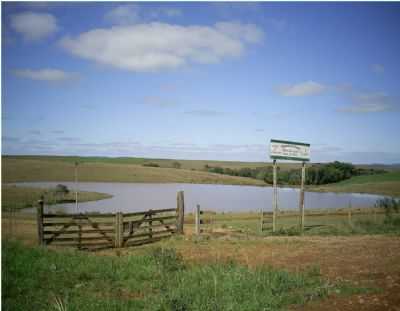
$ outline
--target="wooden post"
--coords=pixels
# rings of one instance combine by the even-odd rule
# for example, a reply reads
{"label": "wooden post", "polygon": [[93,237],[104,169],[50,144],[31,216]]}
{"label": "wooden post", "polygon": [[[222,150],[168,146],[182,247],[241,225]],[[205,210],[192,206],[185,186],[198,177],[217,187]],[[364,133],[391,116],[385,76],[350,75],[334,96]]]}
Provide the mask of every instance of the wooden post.
{"label": "wooden post", "polygon": [[78,249],[81,249],[82,247],[82,228],[81,224],[78,224]]}
{"label": "wooden post", "polygon": [[350,227],[352,227],[352,217],[351,210],[349,210],[348,213],[348,222]]}
{"label": "wooden post", "polygon": [[196,206],[195,217],[195,231],[196,235],[199,235],[200,233],[200,205],[198,205]]}
{"label": "wooden post", "polygon": [[263,213],[263,209],[261,207],[261,212],[260,217],[261,221],[260,222],[260,231],[262,234],[263,230],[263,215],[264,217]]}
{"label": "wooden post", "polygon": [[305,174],[305,162],[302,162],[301,179],[300,198],[299,202],[300,218],[300,232],[303,233],[304,229],[304,192]]}
{"label": "wooden post", "polygon": [[39,205],[37,208],[37,220],[38,238],[38,244],[40,245],[44,245],[45,243],[44,239],[43,226],[43,216],[44,204],[44,200],[43,195],[39,201],[38,200]]}
{"label": "wooden post", "polygon": [[150,213],[149,216],[149,224],[148,222],[149,226],[149,238],[151,239],[153,237],[152,230],[152,211],[150,208],[149,213]]}
{"label": "wooden post", "polygon": [[76,209],[76,213],[78,213],[78,163],[76,160],[75,165],[75,199]]}
{"label": "wooden post", "polygon": [[177,233],[182,234],[184,234],[184,193],[183,191],[179,191],[177,194]]}
{"label": "wooden post", "polygon": [[276,224],[278,208],[277,201],[277,166],[275,158],[273,161],[273,224],[272,231],[275,232],[276,230]]}
{"label": "wooden post", "polygon": [[123,216],[121,212],[117,212],[115,215],[115,247],[118,248],[122,247],[123,241]]}

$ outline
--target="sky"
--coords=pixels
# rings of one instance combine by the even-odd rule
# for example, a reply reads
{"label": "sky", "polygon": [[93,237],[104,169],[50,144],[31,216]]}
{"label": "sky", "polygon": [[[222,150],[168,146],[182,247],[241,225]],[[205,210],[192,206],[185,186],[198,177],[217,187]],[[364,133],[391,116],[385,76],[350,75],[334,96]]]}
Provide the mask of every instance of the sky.
{"label": "sky", "polygon": [[400,3],[263,3],[133,2],[42,3],[2,2],[2,98],[2,154],[108,156],[247,161],[269,161],[269,143],[272,138],[311,143],[311,162],[345,161],[356,163],[400,163],[400,58]]}

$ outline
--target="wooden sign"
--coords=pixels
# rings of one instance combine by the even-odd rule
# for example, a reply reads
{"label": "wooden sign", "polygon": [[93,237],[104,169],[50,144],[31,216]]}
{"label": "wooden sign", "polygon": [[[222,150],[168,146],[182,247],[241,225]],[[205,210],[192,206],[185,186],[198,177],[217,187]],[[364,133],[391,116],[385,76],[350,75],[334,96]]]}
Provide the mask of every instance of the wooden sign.
{"label": "wooden sign", "polygon": [[288,141],[271,139],[270,146],[270,157],[273,159],[282,159],[286,160],[305,161],[310,161],[310,144],[299,142]]}

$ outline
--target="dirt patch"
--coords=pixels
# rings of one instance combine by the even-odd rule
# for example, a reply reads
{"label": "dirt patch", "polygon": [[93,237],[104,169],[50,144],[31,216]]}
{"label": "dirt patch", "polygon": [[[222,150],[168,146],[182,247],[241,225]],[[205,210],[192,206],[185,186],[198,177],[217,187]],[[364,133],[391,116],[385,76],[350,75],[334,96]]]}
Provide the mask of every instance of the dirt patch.
{"label": "dirt patch", "polygon": [[370,293],[351,295],[334,295],[321,302],[312,303],[299,307],[293,307],[293,310],[385,310],[400,311],[400,241],[399,237],[377,236],[352,236],[350,237],[272,237],[260,239],[238,240],[214,240],[186,243],[182,243],[179,248],[184,258],[190,262],[201,262],[234,260],[251,267],[259,265],[268,265],[292,271],[299,271],[315,266],[319,267],[323,277],[333,283],[347,281],[357,287],[374,289]]}
{"label": "dirt patch", "polygon": [[[188,263],[199,263],[229,261],[233,260],[250,267],[255,267],[261,265],[267,265],[291,271],[301,271],[310,267],[319,267],[324,278],[333,283],[343,281],[348,281],[355,286],[376,289],[370,293],[347,295],[336,294],[322,301],[310,303],[305,306],[293,306],[291,310],[343,310],[400,311],[400,238],[393,236],[375,236],[367,235],[363,236],[329,237],[308,236],[304,237],[270,237],[266,238],[251,236],[237,232],[221,232],[211,235],[204,234],[199,238],[189,235],[179,238],[164,241],[156,244],[135,248],[129,248],[118,250],[111,250],[94,253],[100,255],[113,255],[138,254],[144,252],[147,248],[156,246],[175,247],[183,256]],[[36,236],[37,232],[35,220],[31,219],[18,219],[11,221],[3,219],[2,224],[3,239],[11,236],[23,240],[25,244],[33,245],[37,244]],[[132,295],[124,292],[122,296]]]}

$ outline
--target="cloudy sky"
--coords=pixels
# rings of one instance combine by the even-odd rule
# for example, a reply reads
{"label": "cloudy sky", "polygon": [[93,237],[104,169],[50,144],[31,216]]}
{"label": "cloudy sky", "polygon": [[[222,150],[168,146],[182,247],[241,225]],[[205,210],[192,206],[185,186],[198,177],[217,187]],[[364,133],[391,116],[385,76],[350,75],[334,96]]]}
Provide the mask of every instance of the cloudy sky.
{"label": "cloudy sky", "polygon": [[400,163],[400,59],[400,3],[394,3],[232,3],[2,3],[2,154],[85,155],[259,161],[269,161],[268,145],[271,138],[310,142],[312,162],[339,160],[360,163]]}

